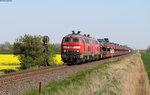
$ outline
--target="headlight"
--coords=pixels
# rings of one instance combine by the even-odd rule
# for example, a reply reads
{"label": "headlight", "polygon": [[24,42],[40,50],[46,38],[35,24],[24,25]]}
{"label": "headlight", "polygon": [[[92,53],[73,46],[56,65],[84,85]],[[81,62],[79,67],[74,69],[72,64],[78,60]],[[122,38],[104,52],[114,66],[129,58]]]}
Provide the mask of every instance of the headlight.
{"label": "headlight", "polygon": [[80,49],[80,46],[73,46],[74,49]]}
{"label": "headlight", "polygon": [[64,49],[65,47],[65,49],[70,47],[68,46],[63,46]]}

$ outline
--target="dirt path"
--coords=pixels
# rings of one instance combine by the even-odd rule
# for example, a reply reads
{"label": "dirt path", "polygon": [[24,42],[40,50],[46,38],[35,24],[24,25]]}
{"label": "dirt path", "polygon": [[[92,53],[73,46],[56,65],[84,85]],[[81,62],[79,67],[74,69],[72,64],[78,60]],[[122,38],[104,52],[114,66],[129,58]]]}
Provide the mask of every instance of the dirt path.
{"label": "dirt path", "polygon": [[125,58],[119,62],[121,64],[115,64],[111,66],[112,68],[112,70],[118,69],[118,75],[119,75],[121,79],[120,78],[121,82],[122,94],[120,95],[150,95],[150,90],[148,78],[147,74],[144,67],[143,62],[141,58],[141,56],[138,52],[137,54],[133,54],[132,56]]}
{"label": "dirt path", "polygon": [[[150,90],[148,78],[147,74],[145,70],[144,65],[141,58],[141,55],[138,53],[134,54],[131,55],[127,56],[126,56],[120,59],[119,61],[108,64],[110,65],[106,68],[108,69],[102,70],[101,69],[96,73],[97,72],[93,72],[98,75],[96,76],[94,74],[90,77],[93,79],[92,84],[94,85],[90,87],[94,90],[92,91],[97,93],[96,95],[150,95]],[[91,93],[87,95],[94,95],[96,94]],[[85,90],[84,92],[86,92]],[[97,77],[98,76],[98,79]]]}

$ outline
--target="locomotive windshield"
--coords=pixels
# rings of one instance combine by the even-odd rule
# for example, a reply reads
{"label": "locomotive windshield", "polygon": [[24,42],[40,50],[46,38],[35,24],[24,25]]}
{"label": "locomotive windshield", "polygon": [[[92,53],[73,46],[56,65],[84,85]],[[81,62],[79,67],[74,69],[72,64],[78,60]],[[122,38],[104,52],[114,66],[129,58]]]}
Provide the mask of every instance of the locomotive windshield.
{"label": "locomotive windshield", "polygon": [[78,38],[74,38],[73,41],[74,42],[79,42],[79,39]]}
{"label": "locomotive windshield", "polygon": [[65,38],[64,42],[70,42],[72,40],[69,38]]}

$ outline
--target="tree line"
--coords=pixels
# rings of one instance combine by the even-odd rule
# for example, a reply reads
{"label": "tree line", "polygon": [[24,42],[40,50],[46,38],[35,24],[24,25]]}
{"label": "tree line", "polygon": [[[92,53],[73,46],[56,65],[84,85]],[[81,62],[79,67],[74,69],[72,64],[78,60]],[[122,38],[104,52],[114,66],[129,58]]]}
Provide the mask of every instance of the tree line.
{"label": "tree line", "polygon": [[12,51],[13,47],[9,42],[4,42],[6,43],[0,44],[0,51]]}
{"label": "tree line", "polygon": [[147,49],[147,52],[150,52],[150,45]]}

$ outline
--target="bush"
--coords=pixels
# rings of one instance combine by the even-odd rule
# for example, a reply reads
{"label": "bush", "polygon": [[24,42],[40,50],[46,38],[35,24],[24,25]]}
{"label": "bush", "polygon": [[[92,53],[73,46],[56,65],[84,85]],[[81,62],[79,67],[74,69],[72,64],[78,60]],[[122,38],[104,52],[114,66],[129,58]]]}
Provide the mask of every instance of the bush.
{"label": "bush", "polygon": [[22,36],[18,38],[15,42],[13,46],[14,48],[14,53],[15,55],[19,55],[19,59],[21,63],[21,69],[25,69],[33,67],[46,66],[48,65],[44,63],[46,62],[45,61],[48,57],[48,59],[53,56],[54,56],[54,53],[50,53],[52,50],[45,53],[43,53],[45,49],[45,46],[43,46],[42,38],[43,38],[42,36],[38,36],[24,35],[22,38]]}

